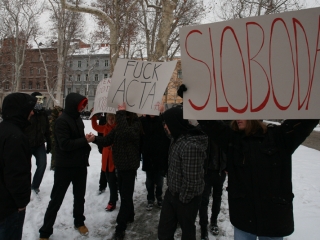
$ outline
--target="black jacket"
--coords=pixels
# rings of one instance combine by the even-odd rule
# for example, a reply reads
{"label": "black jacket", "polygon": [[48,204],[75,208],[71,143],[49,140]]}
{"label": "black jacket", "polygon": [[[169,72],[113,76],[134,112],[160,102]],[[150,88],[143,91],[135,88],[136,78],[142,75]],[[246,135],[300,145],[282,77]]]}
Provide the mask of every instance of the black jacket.
{"label": "black jacket", "polygon": [[82,119],[80,118],[80,114],[77,110],[78,105],[85,97],[79,94],[75,93],[69,93],[66,98],[65,108],[62,114],[56,121],[54,131],[54,135],[56,144],[55,148],[56,152],[56,167],[78,167],[89,166],[88,160],[91,148],[87,141],[85,137],[84,130],[84,125]]}
{"label": "black jacket", "polygon": [[142,142],[142,147],[143,165],[142,170],[147,171],[160,171],[164,173],[167,172],[168,164],[168,153],[170,144],[170,140],[165,133],[161,118],[158,116],[151,117],[147,115],[146,117],[140,117],[141,124],[143,129]]}
{"label": "black jacket", "polygon": [[201,127],[213,140],[220,147],[226,152],[227,156],[228,184],[228,195],[230,220],[233,225],[241,230],[254,234],[262,236],[277,237],[281,237],[289,235],[294,231],[293,212],[293,208],[292,201],[294,196],[292,192],[292,166],[291,162],[293,153],[312,131],[314,127],[318,124],[319,120],[287,120],[280,126],[268,127],[267,133],[257,133],[253,135],[247,136],[242,132],[235,132],[219,121],[208,121],[200,120]]}
{"label": "black jacket", "polygon": [[116,116],[116,120],[117,126],[107,135],[103,137],[96,136],[94,141],[98,146],[102,146],[104,147],[112,145],[112,149],[113,159],[115,167],[119,170],[135,170],[139,168],[140,164],[140,144],[141,124],[137,116],[131,120],[133,121],[129,125],[126,115],[126,111],[117,111]]}
{"label": "black jacket", "polygon": [[48,117],[46,112],[43,108],[42,110],[34,110],[34,115],[30,118],[31,125],[29,126],[25,129],[25,133],[29,139],[30,147],[37,147],[45,143],[46,141],[48,146],[51,146],[50,131],[49,122]]}
{"label": "black jacket", "polygon": [[30,124],[27,119],[28,119],[29,114],[34,107],[37,101],[36,97],[21,93],[13,93],[6,97],[3,102],[3,122],[0,123],[0,222],[20,208],[26,207],[30,200],[31,188],[31,156],[29,142],[27,136],[23,133],[23,129]]}

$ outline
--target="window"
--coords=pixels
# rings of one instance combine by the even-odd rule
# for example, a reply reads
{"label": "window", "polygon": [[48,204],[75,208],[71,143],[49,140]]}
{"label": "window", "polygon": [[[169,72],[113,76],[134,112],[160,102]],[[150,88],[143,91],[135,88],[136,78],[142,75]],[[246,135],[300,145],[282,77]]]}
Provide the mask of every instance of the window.
{"label": "window", "polygon": [[43,61],[41,59],[41,55],[39,55],[39,61]]}
{"label": "window", "polygon": [[95,74],[95,81],[98,81],[98,74]]}
{"label": "window", "polygon": [[41,69],[39,67],[38,72],[38,76],[41,72]]}
{"label": "window", "polygon": [[180,69],[178,72],[178,78],[182,79],[182,71]]}
{"label": "window", "polygon": [[78,61],[78,67],[81,68],[81,61]]}
{"label": "window", "polygon": [[22,71],[22,75],[25,76],[26,74],[26,70],[24,68]]}
{"label": "window", "polygon": [[49,61],[49,57],[50,56],[46,55],[46,61]]}
{"label": "window", "polygon": [[43,89],[47,89],[46,85],[46,81],[44,81],[43,84]]}
{"label": "window", "polygon": [[80,88],[76,88],[76,93],[80,94]]}
{"label": "window", "polygon": [[68,88],[67,90],[67,94],[71,93],[71,88]]}
{"label": "window", "polygon": [[81,79],[80,75],[77,75],[77,81],[81,81]]}
{"label": "window", "polygon": [[31,80],[30,82],[29,80],[29,90],[31,90],[33,86],[31,85],[33,85]]}
{"label": "window", "polygon": [[69,79],[67,80],[72,81],[72,75],[69,75]]}
{"label": "window", "polygon": [[84,94],[85,90],[84,88],[81,88],[81,90],[80,94],[85,95],[85,92]]}
{"label": "window", "polygon": [[88,81],[89,80],[88,75],[87,73],[86,75],[86,81]]}
{"label": "window", "polygon": [[95,65],[98,66],[99,66],[99,60],[96,60],[96,61]]}
{"label": "window", "polygon": [[95,96],[96,92],[96,88],[94,88],[93,91],[93,96]]}
{"label": "window", "polygon": [[40,83],[38,81],[36,84],[36,89],[40,89]]}
{"label": "window", "polygon": [[105,60],[105,64],[104,64],[106,67],[110,65],[109,64],[108,60]]}
{"label": "window", "polygon": [[33,68],[30,68],[30,75],[34,74],[33,73]]}
{"label": "window", "polygon": [[87,68],[89,65],[89,61],[87,59],[86,64]]}
{"label": "window", "polygon": [[70,67],[74,66],[73,65],[72,59],[71,61],[70,59],[69,66]]}
{"label": "window", "polygon": [[108,78],[108,74],[104,74],[104,78]]}
{"label": "window", "polygon": [[24,90],[25,88],[25,82],[22,82],[21,88]]}
{"label": "window", "polygon": [[9,83],[5,83],[5,90],[9,90]]}

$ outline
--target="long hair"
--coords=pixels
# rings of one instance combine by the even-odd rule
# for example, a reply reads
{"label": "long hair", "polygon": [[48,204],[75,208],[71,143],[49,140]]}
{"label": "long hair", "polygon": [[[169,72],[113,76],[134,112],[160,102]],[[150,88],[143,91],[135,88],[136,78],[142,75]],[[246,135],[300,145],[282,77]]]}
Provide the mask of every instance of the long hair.
{"label": "long hair", "polygon": [[[258,120],[246,120],[246,127],[244,130],[244,131],[247,136],[254,134],[260,131],[261,131],[264,133],[268,132],[267,131],[267,126],[262,122],[264,121]],[[241,131],[239,128],[236,120],[233,120],[231,123],[231,128],[235,131]]]}

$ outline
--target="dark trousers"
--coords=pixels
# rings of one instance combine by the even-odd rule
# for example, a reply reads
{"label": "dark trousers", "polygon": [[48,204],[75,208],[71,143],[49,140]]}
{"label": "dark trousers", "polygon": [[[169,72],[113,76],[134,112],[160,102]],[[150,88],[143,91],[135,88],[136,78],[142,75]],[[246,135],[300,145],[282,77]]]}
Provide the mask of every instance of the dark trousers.
{"label": "dark trousers", "polygon": [[37,168],[33,177],[32,186],[31,184],[32,189],[37,189],[39,188],[43,178],[44,173],[46,168],[47,162],[47,158],[46,153],[45,144],[43,144],[37,147],[32,147],[31,150],[32,155],[35,157],[36,161]]}
{"label": "dark trousers", "polygon": [[205,185],[204,190],[202,194],[202,198],[200,207],[199,212],[199,222],[200,226],[206,227],[208,224],[208,208],[209,200],[211,193],[211,189],[212,191],[212,196],[211,219],[211,223],[212,223],[216,224],[218,215],[220,211],[221,201],[221,197],[223,189],[223,185],[226,177],[226,173],[222,170],[221,175],[218,170],[212,170],[208,169],[207,173],[206,173],[204,178],[205,182]]}
{"label": "dark trousers", "polygon": [[155,184],[156,186],[156,197],[158,201],[162,201],[162,198],[163,178],[162,174],[158,171],[146,171],[146,187],[148,194],[147,193],[147,198],[148,202],[152,202],[152,204],[155,200]]}
{"label": "dark trousers", "polygon": [[110,196],[109,202],[113,203],[111,204],[116,204],[116,201],[118,201],[118,193],[117,178],[115,170],[112,172],[105,172],[105,177],[107,180],[109,184]]}
{"label": "dark trousers", "polygon": [[134,218],[134,214],[133,196],[134,188],[135,184],[136,170],[127,170],[125,171],[117,170],[118,176],[118,182],[121,200],[121,204],[117,218],[116,222],[117,220],[116,232],[121,232],[126,230],[127,224],[128,221]]}
{"label": "dark trousers", "polygon": [[85,217],[83,214],[84,212],[85,195],[86,189],[87,169],[86,167],[70,168],[56,167],[54,175],[54,183],[51,194],[51,199],[45,214],[43,226],[39,230],[40,234],[40,238],[48,238],[53,232],[53,226],[56,219],[57,214],[63,201],[65,194],[71,182],[73,186],[74,203],[73,214],[75,227],[79,227],[84,225]]}
{"label": "dark trousers", "polygon": [[23,226],[25,217],[25,210],[18,212],[18,208],[17,211],[13,213],[7,217],[1,222],[0,223],[0,240],[18,240],[22,239]]}
{"label": "dark trousers", "polygon": [[167,188],[163,202],[158,229],[158,236],[159,240],[174,240],[174,234],[176,230],[178,221],[182,231],[182,240],[196,240],[196,230],[195,223],[199,208],[201,200],[201,195],[195,197],[188,203],[183,203],[179,200],[179,196],[177,193],[174,197]]}
{"label": "dark trousers", "polygon": [[106,189],[107,185],[107,183],[106,172],[105,172],[101,170],[100,174],[99,185],[99,190],[101,191]]}

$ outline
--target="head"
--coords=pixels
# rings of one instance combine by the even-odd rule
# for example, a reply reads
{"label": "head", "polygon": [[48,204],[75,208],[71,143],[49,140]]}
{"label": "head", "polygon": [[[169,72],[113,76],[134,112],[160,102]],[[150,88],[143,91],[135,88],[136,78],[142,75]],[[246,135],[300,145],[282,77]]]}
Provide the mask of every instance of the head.
{"label": "head", "polygon": [[178,106],[169,109],[164,112],[161,116],[163,120],[164,124],[164,127],[168,134],[169,134],[176,140],[180,135],[185,134],[189,131],[192,127],[186,119],[183,119],[183,112],[182,107]]}
{"label": "head", "polygon": [[264,134],[267,130],[267,128],[265,124],[260,120],[235,120],[231,122],[231,128],[236,131],[244,131],[246,135],[250,135],[255,133],[259,131],[262,131]]}
{"label": "head", "polygon": [[107,123],[110,125],[114,125],[115,123],[115,114],[109,113],[107,113]]}
{"label": "head", "polygon": [[44,98],[40,92],[34,92],[30,95],[35,97],[37,98],[37,102],[34,108],[36,110],[41,110],[43,107],[43,98]]}
{"label": "head", "polygon": [[31,117],[33,115],[33,111],[35,104],[36,106],[37,98],[23,93],[11,93],[4,98],[2,108],[2,116],[4,120],[6,120],[11,121],[24,128],[28,125],[28,121]]}
{"label": "head", "polygon": [[66,96],[65,103],[65,107],[64,112],[70,116],[74,118],[76,118],[80,117],[80,112],[82,112],[85,108],[88,102],[88,99],[85,97],[77,93],[70,93]]}

